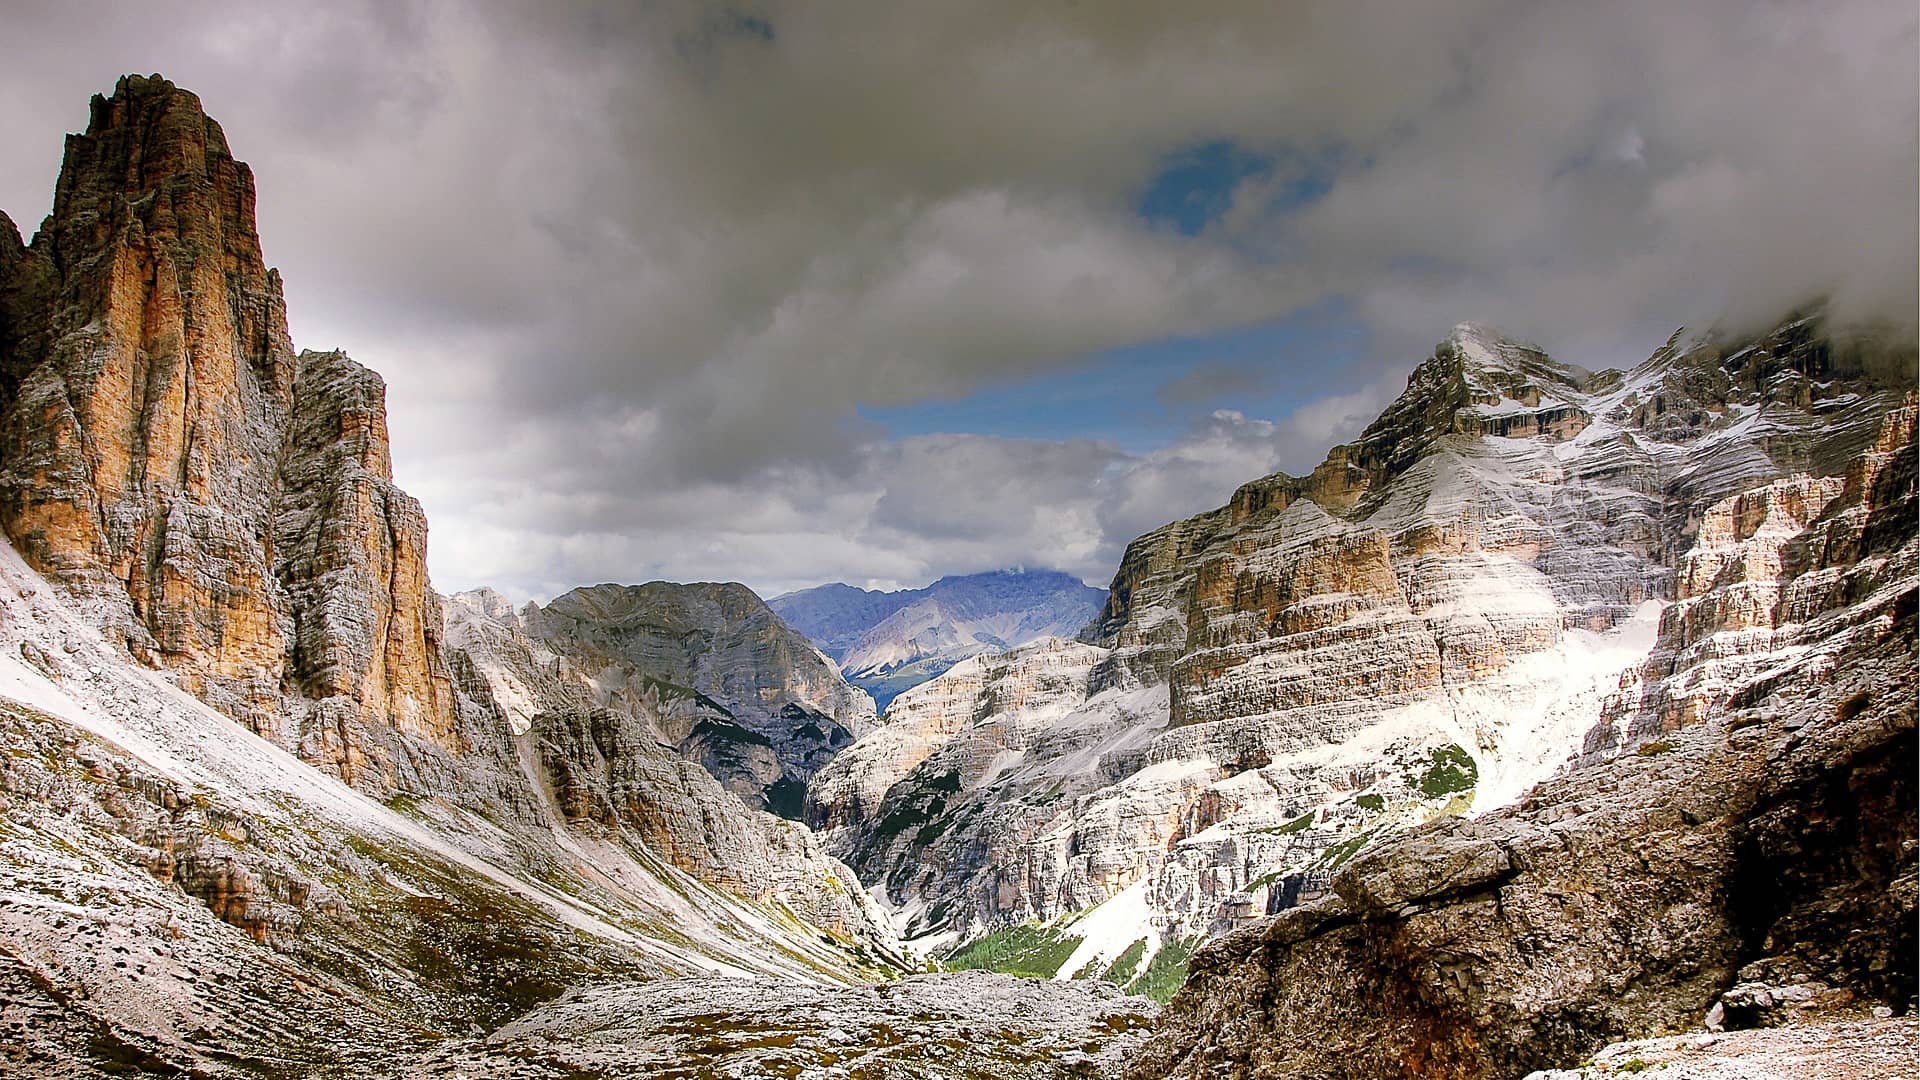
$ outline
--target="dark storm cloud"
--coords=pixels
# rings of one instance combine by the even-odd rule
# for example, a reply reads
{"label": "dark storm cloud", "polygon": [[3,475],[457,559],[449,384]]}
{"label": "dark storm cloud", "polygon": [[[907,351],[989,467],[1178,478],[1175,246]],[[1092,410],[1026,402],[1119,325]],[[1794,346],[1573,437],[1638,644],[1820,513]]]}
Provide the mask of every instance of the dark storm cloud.
{"label": "dark storm cloud", "polygon": [[[1914,319],[1917,17],[1911,5],[1865,2],[1213,4],[1196,11],[1163,4],[463,4],[419,1],[350,5],[13,3],[4,18],[18,49],[0,75],[0,205],[29,227],[48,206],[62,133],[85,123],[84,99],[123,72],[159,70],[198,92],[259,176],[265,249],[286,273],[296,340],[309,347],[343,346],[388,376],[398,469],[434,516],[434,567],[443,586],[493,580],[524,593],[614,577],[745,577],[767,588],[834,578],[905,581],[1010,562],[1061,565],[1101,579],[1132,533],[1213,503],[1264,469],[1309,467],[1393,393],[1398,376],[1456,320],[1490,319],[1591,367],[1632,361],[1679,323],[1762,318],[1820,292],[1846,317]],[[1146,458],[1098,444],[936,437],[884,440],[850,411],[949,396],[1120,346],[1268,321],[1333,299],[1366,322],[1375,351],[1333,382],[1341,391],[1270,423],[1223,412]],[[1245,163],[1178,229],[1140,205],[1169,168],[1210,152]],[[1163,392],[1190,407],[1240,376],[1215,370]],[[1276,357],[1260,378],[1284,386],[1301,358]]]}

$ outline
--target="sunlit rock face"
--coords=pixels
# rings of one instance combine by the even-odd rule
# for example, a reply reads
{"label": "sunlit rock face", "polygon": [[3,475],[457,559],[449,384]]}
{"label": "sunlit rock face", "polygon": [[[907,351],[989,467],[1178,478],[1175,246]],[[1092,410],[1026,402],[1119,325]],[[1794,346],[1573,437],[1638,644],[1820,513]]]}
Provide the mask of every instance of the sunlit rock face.
{"label": "sunlit rock face", "polygon": [[268,548],[278,457],[291,409],[298,365],[287,335],[279,278],[263,265],[253,222],[253,179],[193,96],[161,80],[128,78],[110,98],[95,97],[87,133],[69,137],[52,215],[8,270],[15,341],[6,361],[8,400],[0,435],[5,464],[0,520],[33,564],[103,604],[125,610],[125,630],[140,649],[178,668],[189,684],[244,713],[271,714],[287,652],[281,599]]}
{"label": "sunlit rock face", "polygon": [[0,242],[0,288],[6,318],[0,423],[0,524],[31,562],[88,603],[137,656],[177,672],[183,688],[349,780],[385,790],[406,781],[386,744],[394,731],[453,752],[460,748],[452,695],[437,643],[440,617],[425,571],[426,522],[418,504],[391,483],[382,380],[337,352],[293,354],[278,275],[264,266],[255,227],[253,177],[193,95],[160,78],[127,77],[110,98],[95,97],[87,132],[69,138],[52,214],[25,248],[9,226]]}
{"label": "sunlit rock face", "polygon": [[[1818,318],[1796,318],[1749,340],[1677,335],[1631,372],[1582,372],[1480,326],[1457,326],[1375,422],[1306,477],[1270,476],[1243,486],[1225,507],[1148,533],[1129,546],[1100,617],[1088,628],[1085,684],[1040,710],[1004,704],[1042,686],[1027,649],[977,669],[967,664],[895,701],[878,732],[856,743],[815,779],[808,813],[869,882],[882,884],[920,933],[964,932],[1114,901],[1139,912],[1137,935],[1151,942],[1216,933],[1323,894],[1334,872],[1371,842],[1428,818],[1497,808],[1576,759],[1596,761],[1722,709],[1726,695],[1681,693],[1666,675],[1706,657],[1763,653],[1766,634],[1674,646],[1686,624],[1784,626],[1815,601],[1777,581],[1774,566],[1853,565],[1857,543],[1803,540],[1774,555],[1736,549],[1756,537],[1797,536],[1852,479],[1911,384],[1912,344],[1823,330]],[[1751,587],[1712,586],[1751,572]]]}
{"label": "sunlit rock face", "polygon": [[1579,1066],[1606,1044],[1709,1023],[1734,1027],[1810,1023],[1904,1010],[1914,993],[1916,592],[1920,585],[1914,401],[1909,395],[1840,476],[1792,475],[1713,502],[1703,509],[1653,650],[1601,705],[1580,766],[1487,815],[1441,820],[1363,852],[1331,881],[1331,896],[1201,949],[1156,1039],[1128,1074],[1139,1077],[1498,1077]]}

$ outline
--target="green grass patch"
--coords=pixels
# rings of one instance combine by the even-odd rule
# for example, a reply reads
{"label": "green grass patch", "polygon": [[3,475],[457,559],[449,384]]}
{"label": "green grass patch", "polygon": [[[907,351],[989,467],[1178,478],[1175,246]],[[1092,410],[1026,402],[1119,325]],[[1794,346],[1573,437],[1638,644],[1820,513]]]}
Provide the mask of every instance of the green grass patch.
{"label": "green grass patch", "polygon": [[1372,838],[1378,828],[1359,831],[1340,843],[1332,846],[1321,853],[1317,860],[1330,871],[1337,869],[1359,852]]}
{"label": "green grass patch", "polygon": [[995,931],[964,945],[944,959],[945,966],[952,970],[986,970],[1038,978],[1053,978],[1083,939],[1078,936],[1062,934],[1057,930],[1038,923],[1029,922]]}
{"label": "green grass patch", "polygon": [[1430,762],[1420,776],[1416,785],[1426,798],[1436,798],[1469,790],[1476,786],[1478,778],[1477,767],[1471,756],[1458,744],[1433,749]]}
{"label": "green grass patch", "polygon": [[1356,797],[1355,802],[1359,808],[1370,811],[1382,811],[1385,807],[1385,800],[1383,796],[1376,794],[1366,794]]}
{"label": "green grass patch", "polygon": [[1168,1001],[1185,981],[1189,961],[1196,942],[1189,939],[1169,938],[1163,940],[1161,948],[1153,957],[1145,971],[1124,987],[1129,992],[1146,996],[1162,1004]]}
{"label": "green grass patch", "polygon": [[1100,977],[1106,981],[1125,986],[1133,979],[1143,957],[1147,944],[1147,938],[1141,938],[1132,943],[1123,953],[1112,962]]}

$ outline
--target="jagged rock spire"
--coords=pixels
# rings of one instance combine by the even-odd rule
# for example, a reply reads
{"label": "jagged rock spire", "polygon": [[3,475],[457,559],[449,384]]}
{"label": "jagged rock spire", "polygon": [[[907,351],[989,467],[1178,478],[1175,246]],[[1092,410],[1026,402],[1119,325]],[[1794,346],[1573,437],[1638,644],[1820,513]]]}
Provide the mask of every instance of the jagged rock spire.
{"label": "jagged rock spire", "polygon": [[394,727],[451,740],[451,696],[438,646],[440,617],[424,568],[425,520],[418,504],[391,484],[382,382],[341,354],[294,354],[279,277],[264,261],[256,228],[254,180],[196,96],[155,75],[123,77],[110,97],[93,97],[86,133],[69,136],[51,215],[28,246],[0,228],[0,525],[35,567],[90,601],[108,630],[144,660],[176,670],[182,686],[256,729],[349,776],[392,778],[377,732]]}

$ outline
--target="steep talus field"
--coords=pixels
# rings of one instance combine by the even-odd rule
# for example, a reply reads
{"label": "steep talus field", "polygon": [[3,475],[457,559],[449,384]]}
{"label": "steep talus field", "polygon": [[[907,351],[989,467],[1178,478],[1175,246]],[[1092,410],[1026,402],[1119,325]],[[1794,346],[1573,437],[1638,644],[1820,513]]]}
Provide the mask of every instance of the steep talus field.
{"label": "steep talus field", "polygon": [[[1634,371],[1582,372],[1479,326],[1460,325],[1410,377],[1407,390],[1363,434],[1305,477],[1275,475],[1243,486],[1226,507],[1149,533],[1129,546],[1103,611],[1080,646],[1040,645],[962,665],[896,700],[880,727],[820,771],[809,794],[808,820],[827,830],[831,847],[900,908],[919,946],[945,952],[966,941],[993,952],[1019,937],[1018,963],[1064,976],[1121,972],[1135,985],[1169,945],[1171,965],[1197,942],[1325,895],[1340,868],[1389,836],[1433,820],[1491,812],[1575,761],[1601,762],[1723,713],[1755,654],[1778,654],[1812,612],[1860,600],[1837,583],[1863,557],[1855,547],[1787,543],[1835,505],[1911,387],[1912,345],[1825,326],[1815,312],[1746,339],[1677,334]],[[1734,573],[1747,575],[1735,589],[1711,586]],[[1786,581],[1820,563],[1795,593]]]}
{"label": "steep talus field", "polygon": [[968,657],[1003,651],[1048,637],[1073,638],[1101,608],[1107,595],[1062,572],[1035,570],[1014,570],[945,577],[922,589],[885,592],[863,590],[837,583],[776,597],[769,606],[833,657],[853,684],[869,691],[883,710],[902,692],[937,676]]}

